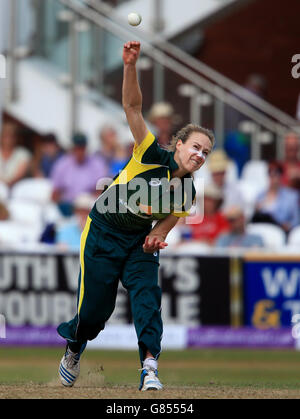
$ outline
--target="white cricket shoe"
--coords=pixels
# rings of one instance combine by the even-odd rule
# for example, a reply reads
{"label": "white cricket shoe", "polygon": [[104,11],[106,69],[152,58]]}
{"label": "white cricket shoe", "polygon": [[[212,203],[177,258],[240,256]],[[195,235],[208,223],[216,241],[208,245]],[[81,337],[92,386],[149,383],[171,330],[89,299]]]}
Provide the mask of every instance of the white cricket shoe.
{"label": "white cricket shoe", "polygon": [[139,389],[140,391],[157,390],[162,390],[163,386],[160,381],[158,377],[158,373],[157,370],[155,370],[148,368],[143,368],[141,374],[141,379]]}
{"label": "white cricket shoe", "polygon": [[72,352],[67,346],[64,356],[63,356],[59,366],[59,374],[61,382],[64,386],[68,387],[72,387],[76,381],[79,375],[80,371],[80,353],[76,353]]}

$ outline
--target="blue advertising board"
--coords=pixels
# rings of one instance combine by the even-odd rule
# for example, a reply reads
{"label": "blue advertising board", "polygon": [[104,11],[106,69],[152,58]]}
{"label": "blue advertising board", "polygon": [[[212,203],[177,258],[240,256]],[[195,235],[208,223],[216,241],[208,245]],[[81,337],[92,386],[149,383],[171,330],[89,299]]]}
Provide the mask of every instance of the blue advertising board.
{"label": "blue advertising board", "polygon": [[292,317],[297,314],[300,315],[300,262],[297,260],[287,260],[286,259],[276,260],[246,260],[244,264],[244,317],[245,325],[253,326],[259,329],[263,329],[283,327],[292,327]]}

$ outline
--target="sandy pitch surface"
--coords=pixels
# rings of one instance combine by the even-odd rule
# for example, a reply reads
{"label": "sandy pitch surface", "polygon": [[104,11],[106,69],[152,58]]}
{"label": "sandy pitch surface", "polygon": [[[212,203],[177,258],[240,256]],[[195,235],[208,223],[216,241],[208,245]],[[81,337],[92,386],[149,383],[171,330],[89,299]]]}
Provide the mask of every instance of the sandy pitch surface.
{"label": "sandy pitch surface", "polygon": [[72,388],[65,388],[58,383],[50,382],[52,383],[40,385],[35,384],[17,385],[0,385],[0,399],[279,399],[300,398],[300,391],[288,389],[286,390],[278,389],[255,389],[250,387],[240,388],[233,388],[229,386],[217,386],[213,385],[208,387],[188,386],[190,387],[178,387],[170,386],[159,392],[139,392],[136,387],[130,386],[116,386],[106,387],[108,386],[91,387],[84,385],[76,385]]}

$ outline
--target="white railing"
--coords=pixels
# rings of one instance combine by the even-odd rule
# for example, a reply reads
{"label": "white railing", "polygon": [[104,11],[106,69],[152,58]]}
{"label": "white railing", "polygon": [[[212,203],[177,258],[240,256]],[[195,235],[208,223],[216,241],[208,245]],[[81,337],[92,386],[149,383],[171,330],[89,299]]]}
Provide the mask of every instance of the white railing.
{"label": "white railing", "polygon": [[[159,49],[165,52],[169,55],[185,64],[186,66],[203,75],[217,85],[231,93],[235,96],[254,106],[255,107],[280,123],[287,126],[293,126],[297,124],[297,121],[293,118],[254,94],[240,85],[231,80],[199,60],[188,54],[186,52],[167,41],[162,41],[162,39],[149,32],[136,28],[131,33],[136,35],[137,31],[139,37]],[[114,8],[107,4],[100,2],[97,0],[83,0],[83,2],[108,18],[112,18],[113,21],[124,27],[128,26],[128,22],[114,12]]]}
{"label": "white railing", "polygon": [[[117,16],[113,8],[106,4],[93,0],[58,0],[65,6],[71,9],[82,18],[86,19],[124,41],[133,38],[142,42],[142,52],[156,62],[187,80],[192,85],[189,94],[191,98],[191,110],[197,103],[197,95],[202,91],[206,92],[214,98],[215,104],[215,128],[216,134],[219,139],[223,138],[224,128],[224,105],[228,105],[244,115],[246,119],[250,119],[253,123],[247,126],[248,131],[252,136],[251,146],[252,150],[252,158],[260,158],[259,134],[271,133],[275,136],[277,143],[277,157],[281,158],[282,148],[282,138],[287,131],[298,130],[298,121],[268,103],[237,84],[168,42],[158,43],[157,37],[149,33],[145,33],[137,28],[131,29],[125,20]],[[223,145],[221,140],[218,145]]]}
{"label": "white railing", "polygon": [[[123,41],[134,38],[141,41],[143,53],[164,69],[168,69],[188,82],[190,86],[179,86],[186,97],[190,96],[190,116],[191,122],[199,122],[202,103],[200,99],[203,92],[210,95],[214,102],[214,130],[221,146],[224,134],[225,105],[229,106],[245,116],[245,120],[250,120],[252,124],[247,124],[247,129],[251,136],[252,158],[260,158],[260,147],[259,136],[270,133],[277,141],[277,157],[281,157],[282,147],[282,137],[287,131],[299,129],[299,123],[293,118],[268,103],[188,54],[169,42],[163,42],[151,33],[146,33],[138,28],[132,29],[125,20],[117,15],[114,8],[97,0],[58,0],[63,6],[70,10],[81,19],[91,22],[100,28],[112,34]],[[73,117],[70,119],[74,120],[76,106],[72,105]],[[70,31],[70,37],[76,36],[75,31]],[[76,102],[74,95],[72,95],[72,104]],[[154,71],[154,79],[156,74]]]}

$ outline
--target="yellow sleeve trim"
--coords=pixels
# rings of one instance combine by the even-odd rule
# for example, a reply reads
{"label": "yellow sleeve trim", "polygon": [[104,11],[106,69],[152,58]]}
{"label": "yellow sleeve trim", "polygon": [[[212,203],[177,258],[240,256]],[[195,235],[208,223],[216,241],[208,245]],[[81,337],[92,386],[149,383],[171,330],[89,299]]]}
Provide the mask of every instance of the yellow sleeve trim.
{"label": "yellow sleeve trim", "polygon": [[133,154],[134,158],[140,162],[141,162],[143,156],[146,151],[153,143],[155,139],[155,136],[149,131],[147,135],[143,141],[139,144],[135,143],[133,151]]}
{"label": "yellow sleeve trim", "polygon": [[[175,212],[171,214],[174,215],[176,217],[181,218],[186,217],[190,215],[189,211],[185,211],[177,212],[175,210]],[[184,201],[182,205],[183,208],[186,202],[187,196],[187,195],[188,194],[184,193]]]}
{"label": "yellow sleeve trim", "polygon": [[171,214],[178,218],[183,218],[189,216],[189,214],[190,213],[186,212],[175,213],[177,212]]}

